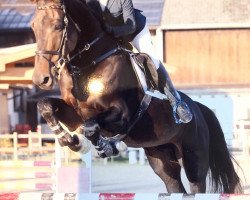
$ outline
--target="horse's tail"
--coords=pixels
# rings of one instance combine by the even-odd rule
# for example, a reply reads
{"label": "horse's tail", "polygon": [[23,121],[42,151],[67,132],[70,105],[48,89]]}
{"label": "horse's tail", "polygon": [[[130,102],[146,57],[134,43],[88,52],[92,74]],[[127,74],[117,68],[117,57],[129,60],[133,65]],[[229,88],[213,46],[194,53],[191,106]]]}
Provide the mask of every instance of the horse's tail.
{"label": "horse's tail", "polygon": [[207,123],[209,131],[210,138],[209,149],[209,164],[211,173],[210,177],[212,186],[214,191],[212,192],[235,193],[242,193],[242,188],[240,179],[235,170],[233,163],[234,161],[238,166],[238,164],[231,155],[228,150],[222,129],[218,120],[214,113],[207,107],[197,102],[200,108]]}

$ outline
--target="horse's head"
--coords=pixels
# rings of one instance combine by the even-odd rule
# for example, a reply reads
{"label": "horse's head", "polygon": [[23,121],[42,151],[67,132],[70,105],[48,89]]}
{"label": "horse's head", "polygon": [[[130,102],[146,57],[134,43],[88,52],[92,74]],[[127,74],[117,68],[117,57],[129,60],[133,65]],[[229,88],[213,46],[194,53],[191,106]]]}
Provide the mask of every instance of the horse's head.
{"label": "horse's head", "polygon": [[34,71],[33,76],[33,83],[37,85],[42,89],[46,89],[48,90],[52,88],[54,84],[54,75],[58,72],[60,67],[69,53],[75,48],[77,41],[77,34],[78,30],[73,21],[66,16],[65,6],[62,0],[32,0],[31,1],[36,3],[36,9],[34,17],[31,23],[31,26],[34,32],[37,44],[37,49],[36,54]]}

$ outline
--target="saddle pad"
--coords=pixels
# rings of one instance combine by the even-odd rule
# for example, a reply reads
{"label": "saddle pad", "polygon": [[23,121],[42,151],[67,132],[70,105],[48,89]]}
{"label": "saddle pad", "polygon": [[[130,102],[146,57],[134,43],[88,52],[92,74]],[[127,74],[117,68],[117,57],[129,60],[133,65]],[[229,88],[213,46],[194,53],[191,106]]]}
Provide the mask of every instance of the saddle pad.
{"label": "saddle pad", "polygon": [[141,69],[138,65],[136,61],[135,62],[133,55],[132,57],[130,53],[130,57],[131,63],[132,65],[134,70],[139,82],[141,87],[144,92],[146,92],[148,88],[146,81],[145,75]]}

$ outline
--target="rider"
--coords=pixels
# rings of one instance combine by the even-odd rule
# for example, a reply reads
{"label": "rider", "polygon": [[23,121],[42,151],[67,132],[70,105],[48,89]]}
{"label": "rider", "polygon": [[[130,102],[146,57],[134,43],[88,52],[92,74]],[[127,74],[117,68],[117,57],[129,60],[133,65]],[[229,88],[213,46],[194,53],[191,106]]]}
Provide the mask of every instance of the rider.
{"label": "rider", "polygon": [[151,58],[157,70],[158,77],[159,81],[158,86],[160,91],[166,94],[173,108],[174,112],[176,111],[180,119],[177,123],[179,122],[187,123],[192,120],[192,114],[189,109],[187,105],[181,98],[179,94],[175,89],[167,72],[164,66],[159,60],[156,55],[151,39],[150,33],[146,23],[146,17],[142,14],[140,10],[134,9],[133,5],[132,0],[84,0],[89,4],[95,4],[95,12],[100,12],[101,16],[102,16],[106,31],[114,37],[126,42],[130,42],[139,52],[148,54]]}

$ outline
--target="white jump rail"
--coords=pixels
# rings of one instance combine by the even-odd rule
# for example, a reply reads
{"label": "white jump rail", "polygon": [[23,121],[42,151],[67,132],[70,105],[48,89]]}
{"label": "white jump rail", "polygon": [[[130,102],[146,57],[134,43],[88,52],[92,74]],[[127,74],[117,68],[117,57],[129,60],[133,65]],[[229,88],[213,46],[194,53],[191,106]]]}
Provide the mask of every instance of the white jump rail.
{"label": "white jump rail", "polygon": [[194,195],[178,194],[166,194],[162,193],[158,194],[154,194],[148,193],[149,194],[131,193],[92,193],[88,194],[84,193],[4,193],[0,194],[0,200],[25,200],[29,199],[36,200],[88,200],[250,200],[250,195],[224,194],[198,194]]}
{"label": "white jump rail", "polygon": [[[38,178],[42,180],[41,182],[24,183],[20,184],[16,182],[6,182],[0,185],[0,188],[2,191],[7,190],[14,189],[14,191],[21,190],[32,190],[36,191],[43,190],[48,190],[54,192],[60,192],[61,190],[64,192],[91,192],[91,152],[83,154],[79,153],[79,157],[85,162],[85,167],[73,167],[62,166],[61,163],[62,155],[61,148],[58,142],[55,138],[54,134],[44,134],[32,132],[27,133],[29,134],[19,134],[15,133],[11,135],[0,135],[0,139],[13,139],[13,147],[8,148],[12,150],[14,155],[14,159],[10,161],[0,161],[0,167],[4,167],[8,168],[13,167],[28,168],[21,173],[15,172],[14,170],[10,170],[10,173],[0,174],[0,178],[6,179],[6,180],[10,179],[23,178],[34,178],[34,179]],[[28,145],[26,148],[27,152],[31,153],[35,151],[44,151],[53,150],[55,153],[55,161],[32,161],[18,160],[18,154],[20,150],[18,146],[18,138],[28,138]],[[55,146],[52,148],[47,148],[42,146],[42,139],[55,139]],[[32,171],[34,167],[48,167],[54,169],[52,173],[48,173],[45,171],[40,172],[36,172]],[[34,147],[32,143],[34,139],[39,139],[38,146]],[[79,182],[82,186],[80,191],[78,190],[80,187],[76,186]],[[71,182],[70,186],[65,185],[64,182],[68,182],[67,181]],[[4,152],[6,148],[2,150],[0,146],[0,152]],[[46,178],[53,180],[48,182],[47,182]],[[44,183],[42,178],[46,179]],[[0,200],[4,199],[0,197]]]}
{"label": "white jump rail", "polygon": [[250,157],[250,121],[240,120],[241,121],[234,122],[234,134],[237,139],[241,142],[241,144],[240,148],[242,148],[242,152],[243,158],[244,160],[248,160]]}

